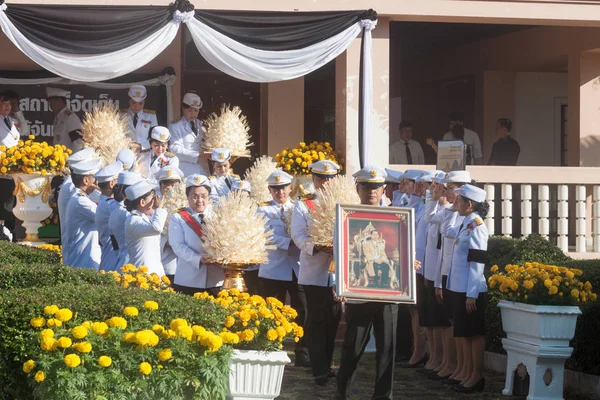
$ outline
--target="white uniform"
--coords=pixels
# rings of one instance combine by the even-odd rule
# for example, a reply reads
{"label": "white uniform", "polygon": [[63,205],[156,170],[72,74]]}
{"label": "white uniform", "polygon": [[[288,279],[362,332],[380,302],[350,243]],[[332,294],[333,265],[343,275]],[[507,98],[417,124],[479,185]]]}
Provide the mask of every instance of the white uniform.
{"label": "white uniform", "polygon": [[96,217],[95,221],[98,232],[100,245],[102,253],[100,267],[101,270],[109,271],[113,269],[117,261],[118,253],[113,247],[110,237],[109,222],[110,215],[114,209],[118,207],[118,203],[113,198],[109,198],[103,195],[101,195],[96,213]]}
{"label": "white uniform", "polygon": [[[179,121],[172,123],[168,128],[171,134],[171,151],[179,158],[180,162],[179,168],[183,171],[185,177],[195,174],[199,174],[207,176],[209,172],[207,160],[202,160],[201,164],[198,163],[198,159],[201,153],[201,142],[204,136],[204,129],[201,121],[197,119],[189,122],[184,116]],[[190,124],[192,124],[196,127],[198,134],[194,133]]]}
{"label": "white uniform", "polygon": [[126,245],[129,255],[129,263],[138,266],[147,266],[149,273],[155,273],[160,276],[165,275],[164,269],[161,262],[160,245],[160,236],[167,218],[168,214],[166,210],[161,208],[157,208],[152,216],[145,215],[136,210],[128,214],[125,223],[125,235]]}
{"label": "white uniform", "polygon": [[[275,280],[284,281],[293,281],[292,270],[298,277],[299,273],[299,250],[294,246],[290,250],[291,236],[286,230],[286,220],[292,217],[292,213],[295,205],[289,199],[283,206],[273,201],[259,207],[258,211],[262,213],[268,218],[267,225],[267,229],[273,229],[273,244],[278,248],[274,250],[268,250],[268,263],[260,265],[259,272],[259,277]],[[296,254],[289,254],[292,249],[296,249]]]}
{"label": "white uniform", "polygon": [[155,156],[152,150],[148,149],[141,152],[139,156],[140,162],[142,169],[142,174],[151,179],[157,179],[157,174],[162,167],[168,166],[179,167],[179,159],[173,153],[169,152],[164,153],[159,156]]}
{"label": "white uniform", "polygon": [[310,218],[307,206],[303,200],[299,200],[295,202],[292,218],[291,231],[291,237],[294,242],[301,250],[300,259],[300,265],[298,279],[298,283],[304,285],[311,285],[325,287],[329,287],[335,285],[335,274],[328,272],[329,266],[332,260],[332,256],[324,252],[314,252],[314,244],[311,237],[308,232]]}
{"label": "white uniform", "polygon": [[66,228],[65,224],[66,218],[67,206],[70,200],[73,196],[76,193],[77,189],[72,182],[71,175],[65,176],[65,178],[61,186],[58,197],[57,201],[57,205],[59,214],[59,218],[61,234],[61,241],[63,250],[63,254],[68,252],[69,243],[67,238],[65,234],[66,232]]}
{"label": "white uniform", "polygon": [[80,136],[74,141],[72,141],[69,133],[81,129],[81,122],[78,116],[73,112],[68,109],[68,107],[65,107],[56,115],[53,126],[53,145],[63,145],[75,152],[79,151],[82,147],[83,142]]}
{"label": "white uniform", "polygon": [[137,113],[138,118],[137,121],[137,125],[134,126],[134,113],[129,109],[123,114],[127,116],[128,120],[129,135],[134,142],[139,143],[142,147],[142,149],[147,149],[150,147],[149,140],[149,131],[151,127],[158,126],[158,123],[155,111],[153,110],[144,109]]}
{"label": "white uniform", "polygon": [[211,185],[211,191],[210,198],[214,205],[217,203],[220,197],[227,196],[231,190],[231,186],[234,180],[240,180],[239,176],[232,174],[220,177],[210,176],[209,181]]}
{"label": "white uniform", "polygon": [[[425,213],[425,207],[422,196],[413,195],[410,196],[407,206],[415,210],[415,243],[416,259],[422,263],[424,262],[426,242],[426,237],[427,225],[424,217]],[[422,269],[418,269],[417,273],[422,275],[423,273]]]}
{"label": "white uniform", "polygon": [[20,134],[17,128],[17,121],[13,118],[9,116],[5,117],[0,117],[0,144],[6,146],[6,148],[10,148],[16,146],[20,138]]}
{"label": "white uniform", "polygon": [[129,255],[126,244],[125,235],[125,223],[127,216],[129,213],[126,209],[123,203],[116,203],[119,205],[111,212],[108,223],[110,235],[113,236],[118,247],[116,260],[112,267],[107,266],[107,270],[113,270],[120,271],[121,267],[129,262]]}
{"label": "white uniform", "polygon": [[447,205],[441,213],[441,222],[436,215],[432,223],[440,223],[440,232],[442,236],[442,245],[439,255],[434,287],[442,288],[443,276],[447,276],[451,267],[455,243],[455,238],[449,237],[446,235],[456,226],[460,226],[464,220],[464,217],[458,215],[458,213],[452,210],[452,205]]}
{"label": "white uniform", "polygon": [[425,208],[425,214],[424,218],[427,223],[425,257],[422,267],[424,278],[430,281],[435,281],[435,276],[437,272],[437,268],[441,243],[440,231],[441,225],[433,223],[433,219],[439,214],[441,217],[443,208],[438,206],[438,201],[432,199],[428,196]]}
{"label": "white uniform", "polygon": [[[468,149],[467,151],[472,155],[472,159],[471,164],[474,164],[475,159],[483,158],[483,157],[479,135],[476,132],[466,128],[464,128],[464,142]],[[444,133],[443,140],[456,140],[451,131]]]}
{"label": "white uniform", "polygon": [[393,196],[391,204],[394,207],[407,207],[409,198],[405,193],[401,192],[397,190],[393,192]]}
{"label": "white uniform", "polygon": [[16,120],[16,124],[15,124],[21,136],[27,136],[31,133],[30,132],[29,124],[22,111],[19,110],[14,113],[12,117]]}
{"label": "white uniform", "polygon": [[484,262],[482,262],[483,255],[487,250],[488,232],[486,227],[482,220],[477,213],[473,213],[466,217],[461,225],[452,229],[447,236],[455,238],[455,244],[451,267],[448,276],[448,280],[447,289],[459,293],[466,293],[467,298],[477,298],[481,292],[487,292],[487,286],[484,274]]}
{"label": "white uniform", "polygon": [[161,261],[166,275],[175,275],[177,267],[177,258],[168,240],[168,233],[163,232],[161,235],[160,247],[161,249]]}
{"label": "white uniform", "polygon": [[74,267],[87,268],[91,268],[98,270],[101,259],[101,251],[98,240],[98,232],[96,228],[95,218],[97,207],[88,197],[86,193],[77,188],[75,195],[70,200],[66,209],[66,219],[65,224],[67,241],[69,245],[67,253],[62,255],[64,264]]}
{"label": "white uniform", "polygon": [[[174,280],[174,283],[181,286],[203,289],[219,287],[223,284],[224,276],[224,270],[216,265],[210,265],[200,264],[200,260],[203,253],[202,242],[196,233],[185,221],[179,213],[175,213],[171,215],[169,226],[169,242],[177,257],[177,268]],[[206,218],[210,218],[210,209],[206,209],[204,214]],[[191,215],[197,218],[190,208],[185,208]]]}

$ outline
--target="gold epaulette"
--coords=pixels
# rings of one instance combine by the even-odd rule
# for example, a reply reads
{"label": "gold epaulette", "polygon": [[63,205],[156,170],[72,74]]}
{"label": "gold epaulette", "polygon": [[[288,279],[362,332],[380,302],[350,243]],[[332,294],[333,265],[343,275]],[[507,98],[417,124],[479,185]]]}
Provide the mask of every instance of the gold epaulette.
{"label": "gold epaulette", "polygon": [[231,173],[230,176],[235,178],[240,179],[240,176],[236,174]]}
{"label": "gold epaulette", "polygon": [[213,180],[217,178],[213,175],[212,175],[208,177],[209,180]]}
{"label": "gold epaulette", "polygon": [[86,197],[86,195],[84,193],[80,192],[78,194],[79,197]]}
{"label": "gold epaulette", "polygon": [[263,201],[265,202],[260,202],[258,203],[259,207],[264,207],[270,205],[271,201]]}
{"label": "gold epaulette", "polygon": [[293,204],[295,204],[295,199],[290,199],[290,202]]}
{"label": "gold epaulette", "polygon": [[68,110],[66,110],[65,113],[65,115],[70,116],[72,113],[72,111]]}
{"label": "gold epaulette", "polygon": [[167,157],[171,157],[169,158],[175,157],[175,154],[174,154],[170,152],[166,152],[164,153]]}
{"label": "gold epaulette", "polygon": [[298,199],[303,201],[308,200],[313,200],[314,198],[314,194],[312,193],[308,193],[310,194],[307,194],[298,198]]}
{"label": "gold epaulette", "polygon": [[481,226],[483,224],[483,220],[481,218],[477,217],[472,221],[478,226]]}
{"label": "gold epaulette", "polygon": [[146,149],[140,150],[141,153],[145,153],[150,151],[152,149],[150,148]]}
{"label": "gold epaulette", "polygon": [[146,109],[142,110],[146,113],[151,114],[156,114],[156,111],[154,110]]}

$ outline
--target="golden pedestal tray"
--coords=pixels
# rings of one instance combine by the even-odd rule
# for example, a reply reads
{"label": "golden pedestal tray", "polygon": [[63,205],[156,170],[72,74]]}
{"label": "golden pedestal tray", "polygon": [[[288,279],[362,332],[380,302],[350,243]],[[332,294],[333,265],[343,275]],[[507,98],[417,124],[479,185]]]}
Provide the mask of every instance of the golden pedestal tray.
{"label": "golden pedestal tray", "polygon": [[219,264],[220,267],[224,269],[225,275],[224,281],[222,287],[223,290],[236,289],[242,292],[247,292],[247,289],[243,275],[245,270],[256,265],[257,264]]}

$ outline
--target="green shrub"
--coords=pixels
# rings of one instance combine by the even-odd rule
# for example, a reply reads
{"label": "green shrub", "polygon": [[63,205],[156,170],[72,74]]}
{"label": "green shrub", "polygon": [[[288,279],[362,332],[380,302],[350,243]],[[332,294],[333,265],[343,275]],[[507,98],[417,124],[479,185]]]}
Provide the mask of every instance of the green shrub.
{"label": "green shrub", "polygon": [[58,284],[71,283],[75,284],[82,283],[87,283],[101,285],[116,285],[112,276],[99,274],[95,270],[69,267],[61,264],[22,264],[17,263],[10,265],[0,265],[0,290],[4,290],[20,288],[38,287],[53,286]]}
{"label": "green shrub", "polygon": [[42,310],[45,305],[56,304],[61,307],[66,307],[77,311],[80,319],[103,320],[122,313],[124,306],[130,305],[141,307],[146,300],[153,300],[159,303],[159,323],[168,325],[171,320],[183,316],[189,321],[212,330],[219,328],[226,315],[226,310],[220,306],[183,295],[132,288],[125,289],[114,285],[101,286],[83,283],[72,283],[60,284],[62,285],[9,290],[0,292],[0,349],[0,386],[6,399],[31,399],[25,375],[21,370],[22,364],[32,352],[33,342],[29,335],[29,319],[42,315]]}
{"label": "green shrub", "polygon": [[51,251],[25,246],[3,241],[0,241],[0,265],[6,265],[23,264],[27,265],[34,264],[61,264],[60,257],[57,253]]}

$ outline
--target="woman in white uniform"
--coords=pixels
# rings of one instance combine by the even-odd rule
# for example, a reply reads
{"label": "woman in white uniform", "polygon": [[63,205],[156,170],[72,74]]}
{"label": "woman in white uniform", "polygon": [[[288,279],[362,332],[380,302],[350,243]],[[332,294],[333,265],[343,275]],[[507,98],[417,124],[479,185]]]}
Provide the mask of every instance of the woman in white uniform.
{"label": "woman in white uniform", "polygon": [[157,174],[161,168],[168,166],[179,167],[179,158],[174,154],[167,151],[171,137],[170,131],[166,127],[158,126],[150,128],[149,138],[150,148],[141,151],[139,158],[142,170],[141,173],[150,179],[157,179]]}
{"label": "woman in white uniform", "polygon": [[125,189],[127,198],[125,202],[126,208],[130,213],[125,220],[125,238],[129,256],[129,263],[139,266],[146,266],[149,273],[155,273],[160,276],[166,275],[161,261],[160,242],[160,236],[163,230],[167,216],[167,211],[162,208],[162,200],[156,192],[153,182],[149,180],[143,180]]}
{"label": "woman in white uniform", "polygon": [[485,312],[487,300],[487,286],[484,274],[484,268],[487,256],[488,231],[483,221],[489,210],[485,191],[473,185],[467,184],[453,191],[457,196],[453,206],[460,216],[465,216],[464,222],[458,227],[454,228],[448,236],[455,236],[455,246],[452,261],[452,265],[448,275],[448,290],[452,292],[453,304],[454,336],[462,342],[463,355],[466,368],[466,373],[461,383],[453,387],[455,391],[463,393],[471,393],[484,390],[485,382],[483,375],[485,344]]}
{"label": "woman in white uniform", "polygon": [[202,224],[205,218],[210,218],[210,209],[209,202],[211,186],[206,176],[196,174],[186,178],[186,192],[189,206],[172,215],[169,224],[169,242],[177,258],[177,267],[173,287],[180,293],[191,295],[197,292],[208,292],[216,296],[224,280],[224,271],[220,267],[206,263],[206,258],[202,245]]}

